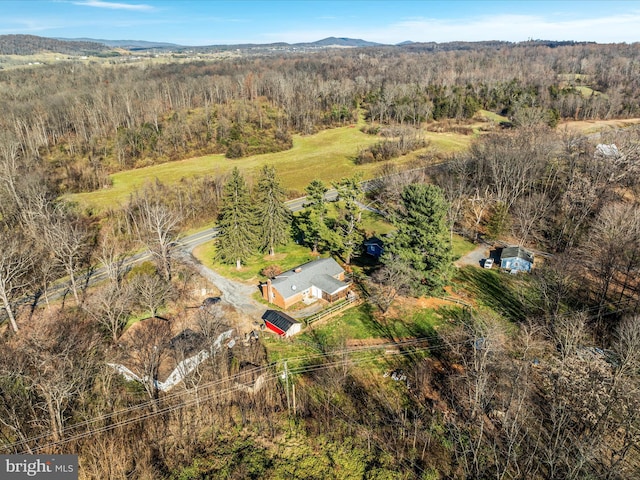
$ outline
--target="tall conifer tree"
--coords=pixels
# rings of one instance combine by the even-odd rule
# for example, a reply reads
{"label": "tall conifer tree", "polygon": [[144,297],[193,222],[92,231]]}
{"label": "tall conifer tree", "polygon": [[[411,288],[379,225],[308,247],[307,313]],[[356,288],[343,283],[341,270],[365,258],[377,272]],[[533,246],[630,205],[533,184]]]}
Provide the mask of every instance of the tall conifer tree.
{"label": "tall conifer tree", "polygon": [[216,258],[225,263],[235,263],[239,270],[241,265],[253,252],[255,241],[255,231],[254,210],[251,200],[249,190],[244,178],[237,167],[232,170],[231,178],[225,186],[221,209],[218,218],[218,225],[221,229],[218,239]]}
{"label": "tall conifer tree", "polygon": [[298,226],[304,237],[304,242],[310,246],[315,254],[318,250],[318,248],[327,243],[327,239],[330,235],[329,229],[326,223],[327,206],[324,196],[328,190],[325,184],[320,180],[314,180],[306,187],[307,201],[305,211],[301,212],[298,218]]}
{"label": "tall conifer tree", "polygon": [[411,286],[414,294],[419,295],[435,292],[443,287],[449,279],[452,263],[451,244],[449,236],[446,218],[447,210],[447,203],[440,188],[434,185],[424,184],[412,184],[405,187],[401,195],[402,206],[394,215],[393,222],[397,230],[385,247],[387,261],[395,255],[396,260],[405,263],[411,267]]}
{"label": "tall conifer tree", "polygon": [[337,206],[338,216],[335,222],[334,229],[336,233],[334,237],[336,243],[331,247],[336,250],[348,265],[353,255],[364,239],[364,234],[361,228],[362,218],[362,214],[361,203],[364,197],[364,193],[360,185],[361,176],[357,174],[352,177],[344,178],[339,182],[333,184],[334,188],[338,191],[338,199]]}
{"label": "tall conifer tree", "polygon": [[274,167],[265,165],[261,170],[261,174],[255,189],[256,212],[260,235],[258,243],[262,251],[268,251],[272,257],[275,253],[275,246],[286,244],[290,237],[291,225],[291,213],[284,203],[285,197],[285,192],[276,176],[276,171]]}

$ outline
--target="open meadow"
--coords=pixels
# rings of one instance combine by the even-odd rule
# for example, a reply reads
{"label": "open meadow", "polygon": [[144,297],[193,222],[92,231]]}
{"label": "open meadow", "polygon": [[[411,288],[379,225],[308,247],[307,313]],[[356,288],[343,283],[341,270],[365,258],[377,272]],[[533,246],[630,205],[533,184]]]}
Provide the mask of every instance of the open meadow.
{"label": "open meadow", "polygon": [[[359,150],[380,141],[380,137],[365,134],[353,125],[325,130],[312,135],[294,135],[292,148],[286,151],[250,156],[239,159],[228,159],[222,154],[201,156],[110,174],[111,187],[91,192],[65,195],[64,200],[77,204],[83,210],[89,210],[97,213],[125,203],[131,193],[143,187],[145,183],[158,181],[169,186],[194,177],[223,175],[237,165],[249,180],[266,164],[275,166],[283,186],[288,190],[290,198],[302,196],[305,187],[316,178],[328,183],[358,172],[362,173],[364,179],[373,178],[381,163],[356,164],[354,160]],[[446,154],[465,150],[475,136],[452,132],[424,132],[424,136],[428,142],[428,147],[392,160],[396,165],[407,165],[424,153]],[[640,119],[579,121],[564,121],[557,128],[587,134],[638,124]],[[504,117],[487,113],[480,116],[481,122],[500,122]],[[479,127],[474,123],[474,131]]]}
{"label": "open meadow", "polygon": [[[275,166],[282,184],[290,193],[290,197],[302,196],[305,186],[315,179],[320,179],[328,183],[361,171],[364,179],[373,177],[380,164],[374,163],[356,165],[354,159],[360,149],[380,141],[380,137],[365,134],[353,125],[320,131],[316,134],[307,136],[297,135],[293,136],[293,147],[286,151],[251,156],[239,159],[229,159],[221,154],[198,157],[111,174],[112,187],[92,192],[66,195],[63,199],[77,204],[83,209],[101,211],[124,203],[132,192],[140,188],[147,182],[159,181],[167,185],[176,184],[182,180],[206,175],[215,176],[227,173],[236,166],[249,178],[265,164]],[[428,147],[394,160],[398,165],[407,164],[426,151],[446,153],[466,149],[472,137],[453,133],[439,133],[425,132],[425,136],[429,143]]]}

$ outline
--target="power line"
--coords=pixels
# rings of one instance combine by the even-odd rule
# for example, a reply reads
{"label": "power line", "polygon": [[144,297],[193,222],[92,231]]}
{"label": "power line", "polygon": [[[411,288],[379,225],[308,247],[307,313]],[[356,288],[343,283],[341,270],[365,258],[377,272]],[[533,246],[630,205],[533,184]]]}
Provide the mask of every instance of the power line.
{"label": "power line", "polygon": [[[33,453],[49,448],[62,445],[91,436],[135,423],[161,415],[166,414],[197,403],[204,402],[230,394],[243,388],[237,384],[220,391],[214,391],[191,399],[183,400],[175,405],[171,405],[152,411],[147,411],[140,415],[122,420],[91,430],[71,435],[58,441],[48,443],[31,449]],[[388,347],[411,347],[437,337],[423,337],[403,342],[391,342],[377,345],[345,348],[341,350],[288,358],[288,361],[297,360],[301,361],[348,354],[369,353]],[[315,372],[338,366],[343,366],[350,362],[357,364],[373,361],[373,358],[344,358],[331,362],[318,365],[306,365],[289,369],[290,375],[298,375]],[[104,415],[64,428],[61,434],[70,433],[81,427],[87,427],[98,422],[107,420],[117,416],[148,408],[154,405],[155,401],[151,400],[141,404]],[[199,388],[205,389],[230,382],[249,373],[266,373],[280,362],[272,363],[237,374],[225,379],[209,382]],[[446,347],[442,345],[415,347],[410,351],[401,351],[383,352],[387,355],[408,355],[420,351],[435,351]],[[50,435],[41,435],[5,445],[5,448],[13,449],[48,437]],[[163,401],[178,398],[183,392],[163,397]],[[276,378],[281,374],[273,371],[265,379],[271,380]],[[463,344],[469,341],[455,343]]]}

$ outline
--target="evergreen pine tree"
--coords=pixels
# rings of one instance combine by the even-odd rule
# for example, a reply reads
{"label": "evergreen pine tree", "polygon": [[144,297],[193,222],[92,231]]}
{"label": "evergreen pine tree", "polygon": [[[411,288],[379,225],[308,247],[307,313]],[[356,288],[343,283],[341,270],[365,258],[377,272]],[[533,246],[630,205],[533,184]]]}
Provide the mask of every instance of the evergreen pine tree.
{"label": "evergreen pine tree", "polygon": [[394,215],[393,222],[397,230],[392,236],[385,248],[386,252],[383,262],[395,255],[400,261],[405,262],[411,267],[411,287],[414,294],[421,295],[437,291],[445,285],[450,275],[452,262],[450,241],[446,219],[447,209],[447,203],[439,187],[426,184],[412,184],[405,187],[401,195],[401,207]]}
{"label": "evergreen pine tree", "polygon": [[327,239],[331,233],[326,223],[326,218],[327,208],[324,196],[327,192],[327,188],[323,182],[319,180],[314,180],[306,187],[307,199],[306,208],[298,217],[297,225],[304,237],[304,242],[311,247],[315,254],[321,245],[325,245]]}
{"label": "evergreen pine tree", "polygon": [[275,167],[264,165],[261,171],[261,175],[255,189],[256,212],[260,236],[259,241],[259,245],[262,251],[268,251],[272,257],[275,253],[275,246],[285,244],[290,237],[291,223],[291,213],[284,203],[285,193],[276,176]]}
{"label": "evergreen pine tree", "polygon": [[248,186],[237,167],[232,170],[231,178],[225,186],[220,212],[218,218],[218,224],[220,231],[216,253],[217,260],[226,263],[235,263],[239,270],[241,265],[253,252],[255,241],[255,234],[254,209],[251,201]]}
{"label": "evergreen pine tree", "polygon": [[362,211],[360,203],[364,197],[364,193],[361,188],[359,174],[352,177],[343,179],[334,185],[338,192],[338,216],[335,222],[334,229],[336,235],[332,236],[335,243],[332,247],[341,257],[348,265],[353,255],[364,239],[364,234],[361,228]]}

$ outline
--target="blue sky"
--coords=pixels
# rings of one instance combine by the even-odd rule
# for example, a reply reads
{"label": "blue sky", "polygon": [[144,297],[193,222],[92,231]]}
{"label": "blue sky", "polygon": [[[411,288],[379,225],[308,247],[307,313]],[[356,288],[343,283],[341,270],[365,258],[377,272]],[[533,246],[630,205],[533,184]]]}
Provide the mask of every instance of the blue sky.
{"label": "blue sky", "polygon": [[431,0],[396,1],[350,0],[337,1],[293,0],[276,1],[260,0],[247,1],[197,0],[0,0],[0,34],[30,34],[43,36],[69,38],[88,37],[92,38],[161,41],[186,45],[287,42],[292,43],[318,40],[330,36],[357,38],[384,43],[398,43],[406,40],[443,42],[459,40],[466,41],[493,40],[522,41],[532,38],[537,39],[589,41],[603,43],[640,41],[640,1],[550,0],[478,0],[474,1],[458,0],[441,1]]}

